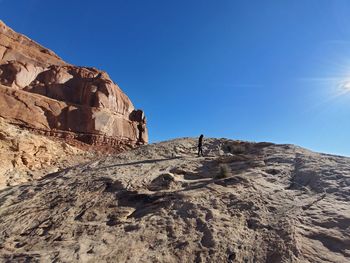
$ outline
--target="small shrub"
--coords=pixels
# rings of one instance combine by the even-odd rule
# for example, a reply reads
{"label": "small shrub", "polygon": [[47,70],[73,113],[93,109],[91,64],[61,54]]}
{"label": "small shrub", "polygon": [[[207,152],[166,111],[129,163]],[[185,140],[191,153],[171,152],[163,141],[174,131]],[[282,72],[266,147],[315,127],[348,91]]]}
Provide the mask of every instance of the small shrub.
{"label": "small shrub", "polygon": [[226,178],[230,175],[231,171],[230,167],[226,164],[220,164],[219,166],[219,170],[217,176],[216,174],[216,179],[219,179]]}

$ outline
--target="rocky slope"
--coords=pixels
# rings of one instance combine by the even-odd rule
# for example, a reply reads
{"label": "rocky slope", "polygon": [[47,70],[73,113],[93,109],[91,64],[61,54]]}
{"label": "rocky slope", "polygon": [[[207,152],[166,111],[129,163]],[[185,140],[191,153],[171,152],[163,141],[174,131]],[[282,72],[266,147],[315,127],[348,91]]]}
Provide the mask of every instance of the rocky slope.
{"label": "rocky slope", "polygon": [[26,37],[14,31],[0,21],[0,116],[6,119],[9,123],[18,125],[44,135],[63,138],[70,142],[77,140],[91,145],[102,146],[113,151],[121,149],[125,146],[132,147],[138,144],[147,143],[147,136],[146,119],[142,110],[136,110],[130,100],[105,72],[93,68],[73,66],[60,59],[57,55]]}
{"label": "rocky slope", "polygon": [[316,153],[291,145],[276,145],[268,143],[249,143],[220,139],[207,139],[204,147],[205,157],[196,158],[196,139],[186,138],[150,145],[81,165],[57,173],[49,174],[42,179],[0,190],[0,259],[5,262],[350,262],[350,158]]}
{"label": "rocky slope", "polygon": [[95,154],[91,153],[69,145],[62,141],[54,141],[44,136],[34,134],[9,124],[2,118],[0,118],[0,158],[1,162],[0,167],[0,189],[10,186],[16,185],[21,183],[38,179],[47,174],[96,158]]}

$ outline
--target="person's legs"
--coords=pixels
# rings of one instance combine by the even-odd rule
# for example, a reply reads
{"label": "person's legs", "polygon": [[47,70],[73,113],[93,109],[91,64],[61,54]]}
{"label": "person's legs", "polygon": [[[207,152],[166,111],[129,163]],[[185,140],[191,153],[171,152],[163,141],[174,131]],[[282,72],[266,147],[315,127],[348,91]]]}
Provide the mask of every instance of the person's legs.
{"label": "person's legs", "polygon": [[198,147],[198,157],[201,156],[203,156],[202,146],[200,144]]}

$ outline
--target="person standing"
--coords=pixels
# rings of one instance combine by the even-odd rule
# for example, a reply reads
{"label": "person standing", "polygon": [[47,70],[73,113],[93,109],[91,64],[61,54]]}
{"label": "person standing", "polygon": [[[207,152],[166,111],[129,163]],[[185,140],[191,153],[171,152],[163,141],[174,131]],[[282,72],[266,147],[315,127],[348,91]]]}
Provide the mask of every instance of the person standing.
{"label": "person standing", "polygon": [[140,144],[144,144],[145,142],[144,138],[143,140],[143,135],[145,131],[146,123],[146,117],[143,116],[143,112],[142,114],[142,120],[138,123],[137,127],[138,131],[138,139],[137,143]]}
{"label": "person standing", "polygon": [[198,141],[198,158],[200,155],[203,156],[202,145],[203,147],[203,139],[204,135],[202,134],[201,134]]}

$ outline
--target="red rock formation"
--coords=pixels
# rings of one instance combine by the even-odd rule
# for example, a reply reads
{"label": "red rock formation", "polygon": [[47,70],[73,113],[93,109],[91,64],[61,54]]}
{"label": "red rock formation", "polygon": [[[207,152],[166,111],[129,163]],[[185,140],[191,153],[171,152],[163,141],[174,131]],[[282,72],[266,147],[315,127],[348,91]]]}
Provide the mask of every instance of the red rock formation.
{"label": "red rock formation", "polygon": [[37,66],[45,67],[52,64],[57,65],[65,65],[66,63],[59,58],[55,53],[48,49],[47,49],[23,35],[18,33],[17,33],[7,26],[0,20],[0,55],[1,61],[18,61],[22,63],[26,63],[31,64]]}
{"label": "red rock formation", "polygon": [[142,111],[136,110],[130,100],[105,72],[92,68],[73,66],[64,62],[57,55],[24,36],[15,32],[0,21],[0,116],[5,118],[10,123],[20,125],[38,132],[58,137],[65,137],[79,140],[92,145],[112,146],[125,144],[131,146],[148,141],[145,117]]}

